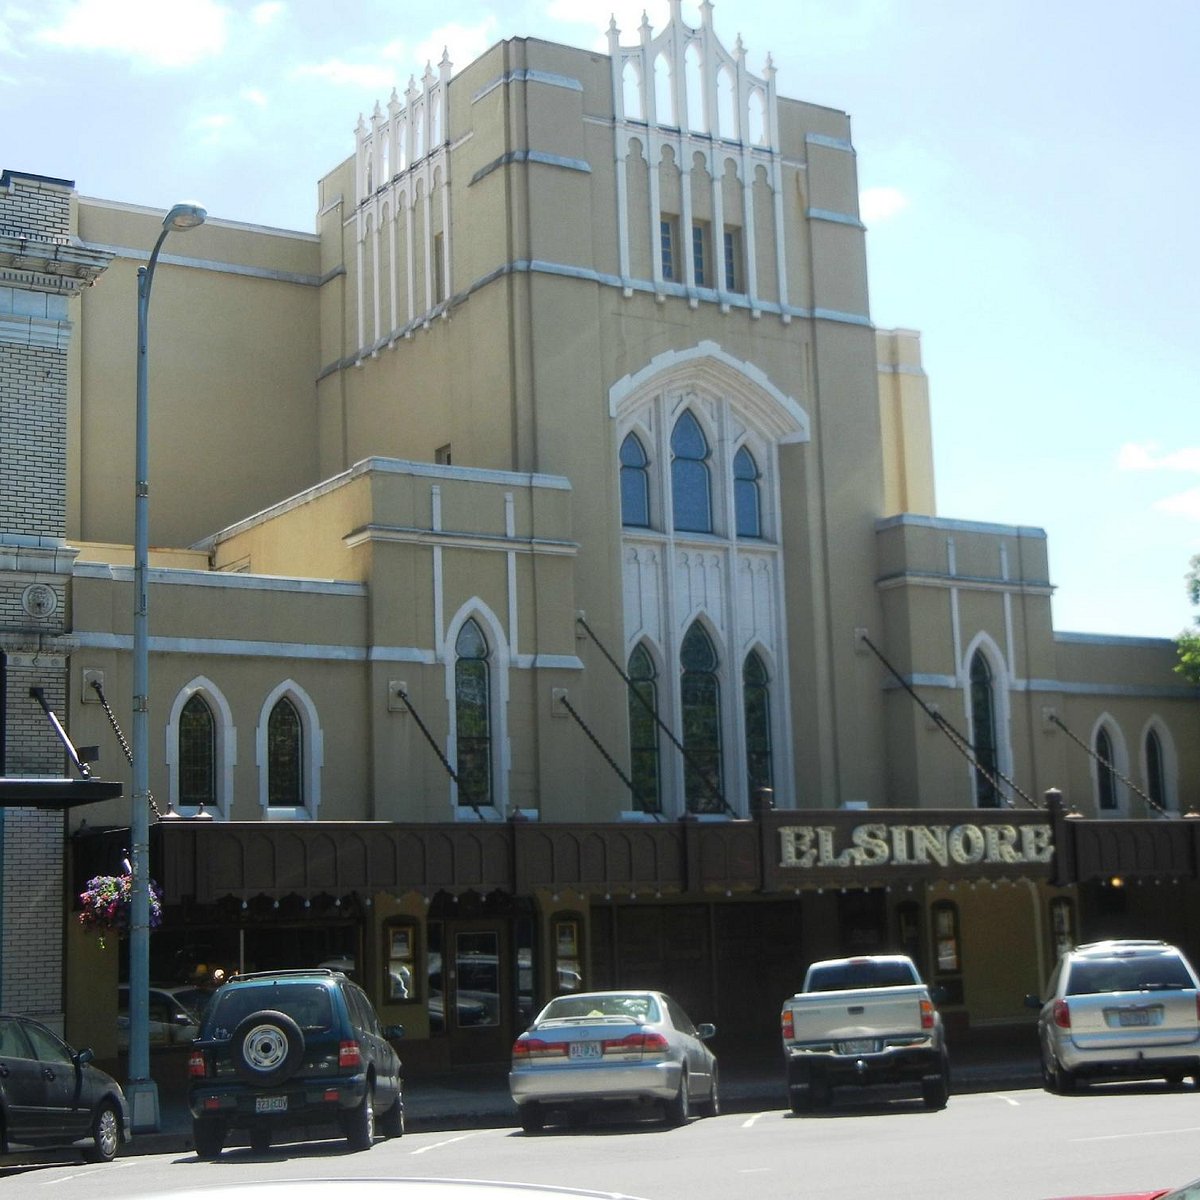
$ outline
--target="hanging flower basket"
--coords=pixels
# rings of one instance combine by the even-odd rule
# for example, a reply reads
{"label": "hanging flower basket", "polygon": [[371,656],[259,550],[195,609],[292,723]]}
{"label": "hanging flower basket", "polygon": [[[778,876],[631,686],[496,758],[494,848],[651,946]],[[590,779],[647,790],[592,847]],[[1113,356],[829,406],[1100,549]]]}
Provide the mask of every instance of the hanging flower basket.
{"label": "hanging flower basket", "polygon": [[[82,910],[79,914],[79,923],[86,931],[98,934],[103,948],[105,934],[120,934],[129,930],[131,917],[133,882],[131,874],[95,876],[88,881],[86,889],[80,895]],[[149,926],[152,930],[162,923],[162,889],[151,879],[149,886]]]}

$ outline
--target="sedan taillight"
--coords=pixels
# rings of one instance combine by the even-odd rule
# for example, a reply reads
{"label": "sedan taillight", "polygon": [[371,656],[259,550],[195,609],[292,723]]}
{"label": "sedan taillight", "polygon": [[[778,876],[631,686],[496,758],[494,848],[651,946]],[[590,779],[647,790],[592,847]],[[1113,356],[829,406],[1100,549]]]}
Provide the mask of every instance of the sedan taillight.
{"label": "sedan taillight", "polygon": [[665,1054],[668,1049],[668,1040],[664,1035],[656,1031],[640,1031],[618,1039],[606,1039],[602,1044],[602,1053],[607,1054],[611,1053],[615,1054],[633,1052],[639,1052],[644,1056],[656,1057]]}
{"label": "sedan taillight", "polygon": [[566,1057],[568,1052],[566,1041],[548,1042],[540,1038],[524,1035],[514,1043],[512,1054],[514,1062],[526,1062],[531,1060],[558,1057]]}
{"label": "sedan taillight", "polygon": [[361,1047],[357,1041],[349,1040],[340,1042],[339,1048],[338,1061],[339,1068],[354,1068],[362,1065]]}
{"label": "sedan taillight", "polygon": [[188,1074],[190,1078],[203,1078],[207,1077],[207,1064],[205,1056],[203,1052],[199,1050],[193,1050],[189,1056],[188,1065]]}
{"label": "sedan taillight", "polygon": [[1056,1026],[1065,1029],[1071,1028],[1071,1022],[1069,1006],[1067,1001],[1063,999],[1057,999],[1053,1005],[1053,1019]]}

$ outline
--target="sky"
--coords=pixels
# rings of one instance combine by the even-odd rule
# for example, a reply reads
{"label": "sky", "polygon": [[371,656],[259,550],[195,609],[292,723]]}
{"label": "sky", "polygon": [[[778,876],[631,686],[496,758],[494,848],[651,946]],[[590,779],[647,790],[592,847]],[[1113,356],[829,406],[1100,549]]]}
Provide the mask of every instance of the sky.
{"label": "sky", "polygon": [[[779,93],[851,114],[868,251],[872,317],[877,326],[920,330],[931,395],[938,516],[1037,527],[1047,533],[1056,630],[1172,638],[1200,615],[1189,607],[1184,574],[1200,546],[1199,222],[1200,2],[1167,0],[1139,7],[1114,0],[716,0],[712,16],[719,39],[731,49],[740,33],[753,73],[773,60]],[[73,180],[83,195],[165,209],[182,199],[201,202],[213,217],[312,232],[318,179],[353,152],[356,120],[443,56],[462,68],[497,40],[528,36],[605,51],[609,15],[632,44],[645,11],[656,32],[670,16],[667,0],[606,5],[579,0],[463,0],[443,6],[401,0],[362,0],[342,6],[307,0],[0,0],[0,167]],[[684,0],[683,19],[698,25],[698,7]]]}

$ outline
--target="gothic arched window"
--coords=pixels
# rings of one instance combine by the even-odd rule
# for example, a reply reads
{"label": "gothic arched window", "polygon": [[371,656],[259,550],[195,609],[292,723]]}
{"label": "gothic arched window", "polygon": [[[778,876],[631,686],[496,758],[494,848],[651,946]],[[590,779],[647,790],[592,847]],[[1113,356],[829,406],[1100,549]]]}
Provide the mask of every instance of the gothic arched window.
{"label": "gothic arched window", "polygon": [[737,537],[757,538],[762,537],[759,483],[760,473],[753,456],[744,445],[734,457],[733,468],[736,533]]}
{"label": "gothic arched window", "polygon": [[746,657],[743,668],[743,695],[748,793],[752,801],[763,788],[772,789],[772,760],[770,703],[767,672],[760,656],[752,650]]}
{"label": "gothic arched window", "polygon": [[634,433],[629,433],[623,441],[620,450],[620,476],[622,523],[627,526],[650,527],[648,458],[640,440]]}
{"label": "gothic arched window", "polygon": [[628,714],[630,738],[631,773],[635,811],[656,812],[661,811],[661,790],[659,768],[659,734],[657,722],[657,688],[654,662],[644,646],[637,645],[628,660],[627,674],[631,683],[628,699]]}
{"label": "gothic arched window", "polygon": [[491,717],[489,655],[488,644],[474,618],[463,623],[455,643],[455,700],[457,756],[456,771],[459,783],[459,804],[489,805],[493,803],[492,788]]}
{"label": "gothic arched window", "polygon": [[976,762],[975,779],[976,806],[983,808],[999,807],[1001,801],[997,782],[998,760],[995,705],[992,672],[987,659],[982,651],[976,651],[970,665],[970,684],[973,750]]}
{"label": "gothic arched window", "polygon": [[1157,732],[1152,729],[1147,732],[1145,743],[1145,752],[1147,776],[1147,794],[1152,802],[1162,808],[1167,808],[1167,797],[1162,743]]}
{"label": "gothic arched window", "polygon": [[1112,811],[1118,807],[1114,773],[1112,768],[1113,758],[1113,750],[1112,741],[1107,731],[1101,727],[1096,733],[1094,749],[1097,760],[1097,802],[1099,811]]}
{"label": "gothic arched window", "polygon": [[181,807],[214,807],[216,803],[216,726],[212,710],[204,698],[197,693],[188,699],[180,713],[178,723],[178,802]]}
{"label": "gothic arched window", "polygon": [[291,700],[284,696],[277,701],[268,717],[267,738],[268,760],[268,804],[272,807],[300,808],[304,805],[303,774],[303,727],[299,712]]}
{"label": "gothic arched window", "polygon": [[673,526],[677,530],[712,533],[711,483],[708,464],[709,446],[698,422],[691,412],[685,411],[678,419],[671,437]]}
{"label": "gothic arched window", "polygon": [[717,672],[718,660],[711,640],[701,623],[694,623],[685,636],[680,650],[683,746],[686,752],[685,769],[685,798],[688,812],[720,812],[721,763],[720,688]]}

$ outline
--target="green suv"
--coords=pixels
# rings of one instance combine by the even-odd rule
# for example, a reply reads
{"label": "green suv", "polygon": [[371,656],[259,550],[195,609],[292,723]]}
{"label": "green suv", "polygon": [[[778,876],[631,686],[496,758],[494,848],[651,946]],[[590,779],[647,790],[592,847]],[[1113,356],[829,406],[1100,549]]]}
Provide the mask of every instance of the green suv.
{"label": "green suv", "polygon": [[200,1158],[217,1158],[231,1129],[245,1129],[255,1152],[268,1150],[275,1131],[335,1124],[353,1149],[369,1149],[377,1131],[390,1138],[404,1133],[401,1062],[388,1040],[403,1036],[403,1026],[382,1027],[366,994],[342,973],[324,968],[253,973],[239,976],[222,985],[212,996],[189,1059],[189,1099],[195,1149]]}

